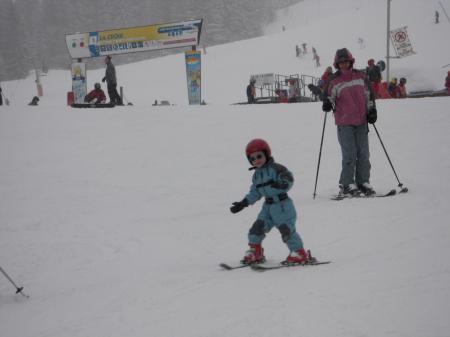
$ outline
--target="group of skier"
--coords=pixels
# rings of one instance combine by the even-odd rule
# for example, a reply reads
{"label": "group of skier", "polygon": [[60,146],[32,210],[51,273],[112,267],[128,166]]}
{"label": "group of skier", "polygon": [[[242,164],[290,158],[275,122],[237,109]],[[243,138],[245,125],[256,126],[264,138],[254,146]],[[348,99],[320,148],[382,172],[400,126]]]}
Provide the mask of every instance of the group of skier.
{"label": "group of skier", "polygon": [[[347,48],[343,48],[336,51],[333,63],[336,73],[329,69],[323,88],[323,101],[322,110],[327,113],[333,110],[338,133],[338,141],[340,145],[342,154],[342,164],[339,182],[339,194],[343,196],[355,196],[362,193],[368,196],[376,194],[370,183],[370,173],[371,165],[369,159],[368,125],[377,122],[377,111],[372,88],[364,71],[353,69],[355,59]],[[246,146],[245,153],[254,173],[250,190],[242,200],[234,202],[230,208],[231,213],[237,213],[261,199],[265,199],[261,210],[248,232],[248,242],[249,248],[240,263],[247,264],[257,264],[265,261],[264,250],[262,246],[262,242],[268,232],[275,227],[279,230],[282,240],[287,246],[290,252],[284,263],[291,264],[307,264],[310,258],[296,229],[296,212],[293,202],[287,193],[291,188],[294,182],[293,174],[284,166],[275,162],[269,145],[264,139],[253,139]]]}
{"label": "group of skier", "polygon": [[[110,55],[107,55],[104,60],[106,67],[105,75],[102,80],[102,82],[106,82],[107,86],[108,93],[110,100],[110,102],[116,105],[123,105],[122,99],[117,90],[117,83],[115,67],[110,59],[112,59]],[[101,84],[98,82],[94,84],[94,90],[91,91],[85,96],[84,101],[87,103],[103,104],[106,103],[106,96],[104,92],[101,88]]]}

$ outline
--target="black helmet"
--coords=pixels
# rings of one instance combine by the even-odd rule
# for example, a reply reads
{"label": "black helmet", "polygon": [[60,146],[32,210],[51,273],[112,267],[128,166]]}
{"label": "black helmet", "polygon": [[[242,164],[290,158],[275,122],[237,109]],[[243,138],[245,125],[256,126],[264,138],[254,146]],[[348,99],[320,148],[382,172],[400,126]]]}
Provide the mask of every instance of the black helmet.
{"label": "black helmet", "polygon": [[97,82],[97,83],[94,84],[94,88],[98,90],[99,89],[101,89],[101,84]]}

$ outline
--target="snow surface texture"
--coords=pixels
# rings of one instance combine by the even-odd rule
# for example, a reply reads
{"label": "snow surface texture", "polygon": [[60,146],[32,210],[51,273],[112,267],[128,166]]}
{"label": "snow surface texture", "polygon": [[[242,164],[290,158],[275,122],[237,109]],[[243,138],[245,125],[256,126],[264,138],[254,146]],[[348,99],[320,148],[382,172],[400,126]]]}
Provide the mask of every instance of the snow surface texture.
{"label": "snow surface texture", "polygon": [[[242,99],[250,72],[321,73],[325,68],[315,69],[312,60],[295,58],[293,36],[305,34],[323,55],[322,60],[331,60],[334,50],[345,45],[351,49],[361,68],[370,55],[383,55],[383,44],[370,39],[384,31],[374,23],[381,21],[384,2],[376,6],[369,1],[341,1],[353,16],[357,4],[365,25],[356,23],[359,34],[365,34],[366,49],[356,48],[357,34],[329,18],[298,28],[290,27],[283,33],[209,49],[204,57],[205,97],[211,106],[187,107],[182,54],[116,68],[120,84],[124,85],[134,106],[109,109],[71,109],[64,105],[71,78],[68,72],[52,71],[43,79],[45,95],[37,108],[25,105],[36,90],[32,78],[2,84],[12,105],[0,107],[0,264],[31,298],[15,295],[13,286],[0,274],[0,336],[36,337],[149,336],[217,337],[234,336],[336,336],[444,337],[449,335],[450,289],[450,231],[448,218],[450,205],[449,97],[378,101],[379,120],[376,124],[400,178],[411,192],[390,198],[331,201],[328,196],[336,192],[341,158],[332,116],[328,116],[316,200],[312,196],[324,113],[320,103],[241,106],[227,105]],[[268,139],[276,159],[293,171],[296,181],[291,193],[299,214],[297,227],[306,245],[319,259],[332,260],[332,264],[305,269],[294,268],[258,273],[246,268],[229,272],[220,270],[218,262],[238,262],[246,249],[246,235],[259,210],[261,202],[233,216],[228,209],[232,201],[240,200],[249,188],[251,177],[243,151],[247,142],[256,136]],[[439,79],[416,63],[425,52],[421,47],[436,42],[428,36],[447,33],[450,26],[441,15],[441,26],[432,23],[435,6],[431,1],[392,1],[399,25],[423,28],[423,35],[410,36],[419,54],[394,63],[393,70],[408,69],[440,88],[446,70]],[[379,192],[390,190],[397,183],[374,131],[370,129],[372,183]],[[276,229],[263,242],[269,262],[283,260],[288,253]],[[426,66],[439,68],[450,47],[447,43],[430,51]],[[332,12],[334,1],[321,1],[323,19]],[[152,107],[154,99],[167,99],[178,106]],[[90,85],[102,77],[104,71],[89,72]],[[408,4],[408,16],[396,9],[397,3]],[[331,35],[314,32],[318,24]],[[379,15],[368,15],[368,9],[381,11]],[[311,5],[314,1],[305,1],[299,5]]]}

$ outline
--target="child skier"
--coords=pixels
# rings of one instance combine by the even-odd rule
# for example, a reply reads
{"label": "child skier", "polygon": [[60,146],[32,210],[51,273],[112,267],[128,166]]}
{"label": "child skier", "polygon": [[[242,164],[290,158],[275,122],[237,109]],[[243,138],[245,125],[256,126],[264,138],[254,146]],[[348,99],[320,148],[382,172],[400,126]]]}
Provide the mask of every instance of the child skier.
{"label": "child skier", "polygon": [[251,188],[249,192],[241,202],[234,202],[230,210],[233,213],[238,213],[244,208],[255,203],[264,196],[265,201],[257,218],[250,229],[248,234],[249,248],[241,262],[244,264],[252,264],[265,262],[264,251],[261,244],[266,235],[274,226],[280,231],[283,242],[287,245],[291,253],[286,259],[286,263],[291,264],[303,264],[308,262],[308,255],[303,247],[302,239],[296,231],[295,224],[297,215],[292,201],[288,196],[287,191],[292,187],[294,179],[290,171],[283,166],[275,162],[271,155],[271,150],[267,142],[261,139],[254,139],[247,144],[246,151],[246,156],[255,171],[253,175]]}

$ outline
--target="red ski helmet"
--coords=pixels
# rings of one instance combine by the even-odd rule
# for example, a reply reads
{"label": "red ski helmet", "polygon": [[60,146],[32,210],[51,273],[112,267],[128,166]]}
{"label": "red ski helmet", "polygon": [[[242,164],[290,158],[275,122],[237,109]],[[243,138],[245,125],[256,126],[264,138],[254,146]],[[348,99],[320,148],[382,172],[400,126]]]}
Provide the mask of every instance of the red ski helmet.
{"label": "red ski helmet", "polygon": [[247,159],[253,153],[259,151],[263,151],[265,154],[267,159],[271,157],[271,151],[270,147],[266,141],[262,139],[253,139],[247,144],[246,149],[246,153]]}
{"label": "red ski helmet", "polygon": [[355,61],[355,60],[350,52],[347,48],[337,49],[335,56],[333,66],[337,69],[339,69],[338,64],[339,63],[345,61],[349,61],[351,62],[351,66],[352,68]]}
{"label": "red ski helmet", "polygon": [[369,66],[373,66],[375,63],[374,59],[372,58],[368,60],[368,64]]}

